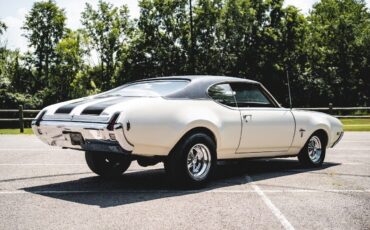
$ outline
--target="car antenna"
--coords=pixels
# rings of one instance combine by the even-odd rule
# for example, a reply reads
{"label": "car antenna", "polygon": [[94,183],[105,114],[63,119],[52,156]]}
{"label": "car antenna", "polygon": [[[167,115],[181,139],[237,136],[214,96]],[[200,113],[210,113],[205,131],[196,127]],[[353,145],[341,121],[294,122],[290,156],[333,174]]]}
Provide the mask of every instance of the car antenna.
{"label": "car antenna", "polygon": [[290,85],[289,72],[287,67],[286,70],[287,84],[288,90],[289,100],[290,110],[292,110],[292,103],[291,92]]}

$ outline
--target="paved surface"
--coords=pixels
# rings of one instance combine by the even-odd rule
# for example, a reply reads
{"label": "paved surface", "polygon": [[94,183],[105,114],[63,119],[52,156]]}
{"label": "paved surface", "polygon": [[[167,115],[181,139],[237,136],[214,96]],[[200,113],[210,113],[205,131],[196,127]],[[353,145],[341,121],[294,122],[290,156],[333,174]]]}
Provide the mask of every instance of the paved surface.
{"label": "paved surface", "polygon": [[15,136],[0,135],[0,229],[119,229],[236,229],[370,229],[370,133],[347,132],[338,147],[328,150],[326,162],[322,168],[314,170],[302,169],[295,158],[287,159],[257,160],[234,164],[219,165],[217,176],[207,188],[196,191],[185,191],[173,189],[168,183],[161,164],[154,167],[142,168],[133,163],[128,172],[120,179],[108,181],[103,180],[91,173],[85,164],[83,152],[53,148],[45,145],[32,136]]}

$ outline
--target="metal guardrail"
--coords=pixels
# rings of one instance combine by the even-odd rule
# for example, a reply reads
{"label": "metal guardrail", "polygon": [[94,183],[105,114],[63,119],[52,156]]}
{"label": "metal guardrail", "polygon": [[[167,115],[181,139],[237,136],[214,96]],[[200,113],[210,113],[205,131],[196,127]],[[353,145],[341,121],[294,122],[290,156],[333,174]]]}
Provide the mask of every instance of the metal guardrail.
{"label": "metal guardrail", "polygon": [[21,134],[22,133],[24,133],[24,121],[30,121],[34,119],[35,118],[26,117],[25,119],[24,114],[27,113],[37,113],[41,110],[34,110],[32,109],[28,110],[24,110],[22,105],[20,105],[18,109],[0,109],[0,113],[18,113],[18,118],[0,118],[0,122],[19,121],[19,126]]}
{"label": "metal guardrail", "polygon": [[[20,132],[23,133],[24,131],[24,121],[30,121],[34,119],[35,118],[25,117],[24,118],[24,114],[29,113],[37,113],[41,111],[41,110],[30,109],[28,110],[24,110],[22,105],[20,105],[18,109],[0,109],[0,113],[18,113],[18,118],[0,118],[0,122],[19,121]],[[333,111],[343,111],[358,110],[363,111],[369,110],[370,112],[370,107],[333,107],[331,103],[329,103],[329,107],[323,107],[301,108],[293,108],[296,109],[314,111],[328,111],[329,114],[333,114]],[[332,115],[338,118],[370,118],[370,115]]]}
{"label": "metal guardrail", "polygon": [[[329,103],[329,107],[322,107],[304,108],[294,108],[296,109],[314,111],[328,111],[329,114],[333,114],[334,111],[355,111],[353,110],[365,111],[369,110],[370,112],[370,107],[333,107],[332,103]],[[332,115],[338,118],[370,118],[370,115]]]}

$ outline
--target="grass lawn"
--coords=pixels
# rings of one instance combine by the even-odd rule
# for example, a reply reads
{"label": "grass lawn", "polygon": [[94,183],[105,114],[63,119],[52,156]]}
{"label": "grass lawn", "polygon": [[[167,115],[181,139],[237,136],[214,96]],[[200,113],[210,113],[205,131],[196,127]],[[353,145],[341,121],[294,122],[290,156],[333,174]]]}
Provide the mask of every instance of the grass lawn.
{"label": "grass lawn", "polygon": [[[18,129],[0,129],[0,134],[21,134],[20,131],[19,127]],[[30,128],[25,128],[24,131],[23,135],[24,134],[33,134],[32,129]]]}
{"label": "grass lawn", "polygon": [[343,118],[341,119],[340,119],[344,126],[344,130],[347,131],[370,131],[370,118],[358,119],[351,119]]}
{"label": "grass lawn", "polygon": [[[352,119],[342,118],[344,119],[340,119],[344,126],[344,130],[347,131],[370,131],[370,118],[362,119]],[[0,134],[20,134],[20,130],[18,129],[0,129]],[[32,129],[30,128],[25,128],[23,135],[24,134],[33,134]]]}

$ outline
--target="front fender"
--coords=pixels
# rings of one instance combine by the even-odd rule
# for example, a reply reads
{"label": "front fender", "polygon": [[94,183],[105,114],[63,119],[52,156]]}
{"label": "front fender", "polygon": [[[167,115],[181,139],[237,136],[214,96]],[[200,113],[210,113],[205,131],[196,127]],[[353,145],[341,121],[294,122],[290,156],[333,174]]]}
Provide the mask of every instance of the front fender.
{"label": "front fender", "polygon": [[337,133],[342,131],[342,127],[339,120],[327,114],[317,112],[299,111],[293,111],[295,118],[296,122],[296,126],[295,135],[292,144],[292,149],[301,149],[305,144],[310,136],[315,132],[319,130],[323,130],[327,134],[328,140],[327,147],[331,147],[333,142],[338,138]]}

